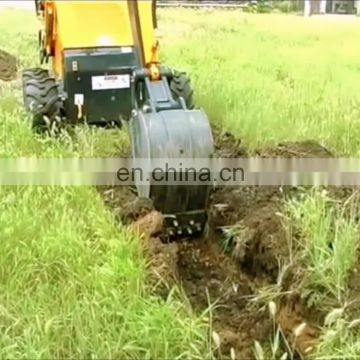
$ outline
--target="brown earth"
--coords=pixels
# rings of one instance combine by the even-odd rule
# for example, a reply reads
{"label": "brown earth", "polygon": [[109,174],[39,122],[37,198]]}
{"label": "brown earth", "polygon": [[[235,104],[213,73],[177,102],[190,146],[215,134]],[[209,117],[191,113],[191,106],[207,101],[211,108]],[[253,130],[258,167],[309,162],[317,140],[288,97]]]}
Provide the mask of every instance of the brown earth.
{"label": "brown earth", "polygon": [[10,81],[16,79],[17,75],[17,59],[13,56],[5,51],[0,49],[0,80],[5,81]]}
{"label": "brown earth", "polygon": [[[296,250],[290,241],[281,214],[284,199],[297,194],[297,188],[226,186],[215,189],[211,196],[209,212],[209,225],[202,238],[189,240],[185,239],[169,244],[163,243],[160,239],[162,228],[162,215],[153,210],[150,203],[138,200],[131,189],[123,187],[107,190],[104,197],[107,204],[112,207],[119,220],[129,225],[141,235],[146,253],[150,260],[150,283],[160,295],[166,297],[171,287],[177,283],[181,284],[194,310],[202,313],[212,303],[213,330],[219,335],[221,342],[220,348],[216,350],[222,357],[229,357],[231,350],[237,359],[254,359],[254,340],[258,341],[262,344],[269,344],[269,340],[274,337],[276,329],[280,328],[284,335],[281,352],[277,354],[278,359],[285,351],[294,353],[296,357],[305,358],[311,353],[318,335],[318,326],[323,320],[323,314],[319,314],[316,310],[306,308],[295,288],[297,270],[289,267],[288,271],[283,271],[290,262],[291,252]],[[313,142],[283,144],[267,152],[266,156],[297,156],[306,157],[331,155],[326,149]],[[215,131],[216,146],[219,156],[246,156],[246,152],[241,143],[230,134]],[[274,317],[270,316],[268,305],[271,300],[276,303],[276,313]],[[341,198],[351,190],[333,190]],[[354,280],[354,288],[359,286],[358,275]]]}

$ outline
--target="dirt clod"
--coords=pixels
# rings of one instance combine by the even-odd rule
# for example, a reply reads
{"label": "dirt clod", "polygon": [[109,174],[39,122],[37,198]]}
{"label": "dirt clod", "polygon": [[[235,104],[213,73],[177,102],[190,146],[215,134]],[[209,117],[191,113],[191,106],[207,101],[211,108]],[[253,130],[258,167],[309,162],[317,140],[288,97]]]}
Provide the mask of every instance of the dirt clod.
{"label": "dirt clod", "polygon": [[5,81],[10,81],[16,79],[17,75],[17,59],[12,55],[5,51],[0,49],[0,80]]}
{"label": "dirt clod", "polygon": [[161,213],[153,211],[141,218],[140,218],[129,226],[131,230],[138,234],[148,259],[149,285],[156,290],[157,294],[166,298],[170,288],[174,286],[177,277],[178,243],[164,244],[158,236],[161,232],[163,228],[163,217]]}
{"label": "dirt clod", "polygon": [[332,156],[331,152],[323,146],[317,142],[312,140],[307,140],[309,141],[289,142],[280,143],[277,147],[270,149],[266,151],[262,151],[260,155],[264,157],[281,157],[288,158],[292,157],[303,158],[316,158],[314,157],[324,158]]}
{"label": "dirt clod", "polygon": [[215,142],[215,149],[218,157],[228,158],[235,157],[242,157],[247,156],[248,152],[243,145],[240,139],[235,138],[230,132],[224,132],[220,129],[215,129],[213,130]]}
{"label": "dirt clod", "polygon": [[287,341],[292,350],[300,353],[302,357],[310,355],[316,343],[319,333],[318,329],[310,321],[310,323],[306,320],[308,316],[304,312],[304,310],[301,306],[299,301],[291,303],[290,302],[281,308],[277,317],[277,322],[287,338]]}
{"label": "dirt clod", "polygon": [[134,189],[130,187],[120,186],[116,186],[114,187],[100,187],[99,190],[103,198],[106,205],[112,209],[114,213],[117,217],[122,223],[129,224],[145,216],[154,210],[152,202],[148,199],[140,198],[137,197]]}
{"label": "dirt clod", "polygon": [[137,233],[140,237],[151,238],[155,237],[161,233],[163,229],[163,216],[160,212],[152,211],[145,216],[140,218],[135,222],[130,225],[130,228]]}

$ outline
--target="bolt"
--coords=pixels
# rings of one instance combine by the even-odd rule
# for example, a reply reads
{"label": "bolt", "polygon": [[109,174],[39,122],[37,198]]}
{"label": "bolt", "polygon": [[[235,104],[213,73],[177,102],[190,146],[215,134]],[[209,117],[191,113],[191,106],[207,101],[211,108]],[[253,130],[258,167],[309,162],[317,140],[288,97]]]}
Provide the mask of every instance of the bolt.
{"label": "bolt", "polygon": [[190,227],[188,227],[187,230],[189,235],[193,235],[191,234],[193,233]]}
{"label": "bolt", "polygon": [[174,220],[173,223],[174,227],[178,227],[179,225],[178,221],[176,220]]}
{"label": "bolt", "polygon": [[199,233],[202,229],[202,227],[200,223],[197,223],[196,226],[197,231],[199,231]]}
{"label": "bolt", "polygon": [[189,223],[191,226],[194,226],[195,224],[194,220],[190,220]]}
{"label": "bolt", "polygon": [[150,106],[146,105],[144,105],[143,108],[143,112],[145,113],[149,113],[151,110]]}
{"label": "bolt", "polygon": [[171,228],[168,232],[169,232],[169,236],[172,236],[170,237],[174,236],[174,232]]}
{"label": "bolt", "polygon": [[182,230],[180,228],[177,232],[178,235],[182,235]]}
{"label": "bolt", "polygon": [[132,117],[136,117],[138,113],[137,110],[133,109],[132,112]]}

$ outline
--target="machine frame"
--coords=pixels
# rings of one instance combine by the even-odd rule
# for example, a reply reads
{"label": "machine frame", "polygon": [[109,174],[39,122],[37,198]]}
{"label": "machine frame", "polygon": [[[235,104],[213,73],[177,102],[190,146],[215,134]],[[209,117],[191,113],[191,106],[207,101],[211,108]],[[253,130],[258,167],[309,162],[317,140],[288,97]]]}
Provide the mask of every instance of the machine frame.
{"label": "machine frame", "polygon": [[[150,169],[155,158],[169,159],[178,158],[211,158],[213,153],[213,140],[209,122],[203,110],[195,108],[190,80],[186,75],[161,65],[159,61],[159,43],[155,37],[156,17],[156,2],[131,0],[123,1],[71,1],[35,0],[37,16],[43,21],[43,28],[39,32],[40,64],[47,64],[52,58],[52,71],[41,68],[25,70],[23,74],[24,104],[32,117],[32,125],[36,131],[56,127],[65,121],[75,124],[85,122],[90,125],[128,125],[132,144],[132,155],[134,159],[147,159]],[[208,199],[213,184],[150,184],[146,186],[136,183],[139,196],[152,199],[155,209],[163,213],[168,236],[193,236],[202,233],[206,224]],[[93,26],[89,21],[96,17],[101,26]]]}

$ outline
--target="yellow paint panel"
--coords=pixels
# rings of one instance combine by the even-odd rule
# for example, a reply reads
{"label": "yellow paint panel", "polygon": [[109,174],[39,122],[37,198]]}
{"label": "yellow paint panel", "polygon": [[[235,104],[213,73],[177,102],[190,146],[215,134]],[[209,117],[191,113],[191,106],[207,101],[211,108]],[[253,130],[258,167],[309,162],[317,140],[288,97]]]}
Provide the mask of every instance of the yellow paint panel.
{"label": "yellow paint panel", "polygon": [[127,1],[56,1],[57,26],[58,36],[60,37],[62,45],[64,49],[77,48],[116,46],[129,46],[133,45],[133,39],[127,4]]}
{"label": "yellow paint panel", "polygon": [[52,66],[53,64],[53,70],[58,78],[63,78],[63,73],[64,65],[63,63],[64,59],[62,51],[63,48],[61,43],[59,39],[58,40],[55,47],[55,57],[54,55]]}
{"label": "yellow paint panel", "polygon": [[142,33],[144,50],[145,59],[146,65],[151,61],[152,53],[152,48],[156,40],[155,33],[153,25],[152,10],[152,2],[148,0],[139,0],[138,3],[139,15]]}

